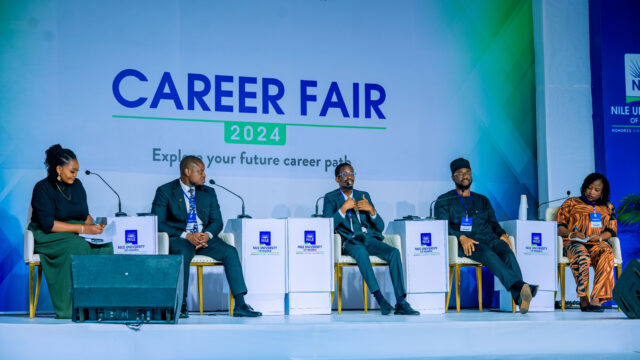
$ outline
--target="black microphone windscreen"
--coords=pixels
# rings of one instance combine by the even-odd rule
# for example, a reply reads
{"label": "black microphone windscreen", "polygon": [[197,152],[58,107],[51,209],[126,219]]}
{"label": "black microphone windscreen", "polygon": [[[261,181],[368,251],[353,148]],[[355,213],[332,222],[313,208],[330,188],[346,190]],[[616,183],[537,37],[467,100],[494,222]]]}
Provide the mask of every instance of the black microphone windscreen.
{"label": "black microphone windscreen", "polygon": [[85,170],[85,174],[88,175],[92,174],[91,173],[89,170]]}
{"label": "black microphone windscreen", "polygon": [[212,179],[210,179],[209,182],[211,185],[215,185],[215,181]]}

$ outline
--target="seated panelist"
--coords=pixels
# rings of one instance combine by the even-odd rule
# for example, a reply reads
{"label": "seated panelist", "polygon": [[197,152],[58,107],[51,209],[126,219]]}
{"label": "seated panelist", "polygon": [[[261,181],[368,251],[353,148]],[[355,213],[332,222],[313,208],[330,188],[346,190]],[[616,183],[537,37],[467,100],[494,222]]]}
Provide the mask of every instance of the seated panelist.
{"label": "seated panelist", "polygon": [[[614,260],[613,250],[607,240],[616,235],[617,225],[614,206],[609,202],[610,189],[608,180],[600,173],[592,173],[585,178],[581,188],[581,196],[567,199],[558,210],[556,217],[558,225],[558,235],[563,237],[563,252],[569,259],[571,269],[577,285],[577,295],[580,299],[580,307],[583,312],[603,312],[602,303],[612,299],[612,291],[614,284],[614,278],[613,274]],[[590,301],[586,289],[589,282],[589,268],[591,264],[594,268],[595,274]]]}
{"label": "seated panelist", "polygon": [[226,243],[217,236],[222,231],[223,221],[215,191],[210,187],[204,185],[206,177],[204,163],[197,156],[185,156],[180,163],[180,178],[158,187],[152,206],[152,213],[158,217],[158,231],[168,233],[170,241],[169,246],[169,253],[183,255],[184,277],[184,290],[182,307],[180,317],[184,318],[188,317],[186,300],[188,292],[190,263],[196,254],[208,256],[223,263],[230,290],[235,300],[234,317],[253,317],[262,316],[260,312],[255,311],[244,301],[244,296],[247,292],[240,261],[236,248]]}
{"label": "seated panelist", "polygon": [[100,245],[89,244],[80,234],[101,234],[105,225],[96,225],[93,218],[89,213],[86,192],[80,180],[76,178],[79,170],[79,163],[75,155],[71,150],[63,148],[58,144],[50,147],[46,152],[45,164],[47,169],[47,177],[41,180],[34,186],[31,203],[32,215],[28,229],[32,231],[34,236],[34,251],[40,255],[41,263],[55,313],[57,318],[72,318],[71,255],[113,254],[113,248],[111,243]]}
{"label": "seated panelist", "polygon": [[333,218],[334,230],[342,237],[342,245],[344,253],[354,258],[362,276],[379,305],[382,315],[387,315],[393,310],[391,306],[381,293],[368,256],[372,255],[380,257],[388,263],[396,299],[394,315],[419,315],[418,311],[414,310],[406,300],[406,293],[403,276],[403,271],[400,253],[397,249],[383,242],[384,222],[374,207],[368,193],[354,189],[355,175],[353,167],[348,163],[341,163],[335,169],[335,180],[338,184],[339,188],[324,195],[323,212],[323,217]]}

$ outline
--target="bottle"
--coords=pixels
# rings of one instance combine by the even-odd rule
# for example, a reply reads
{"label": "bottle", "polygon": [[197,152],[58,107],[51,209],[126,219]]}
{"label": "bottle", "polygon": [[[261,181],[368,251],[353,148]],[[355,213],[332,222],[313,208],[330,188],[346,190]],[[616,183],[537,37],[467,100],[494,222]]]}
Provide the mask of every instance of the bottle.
{"label": "bottle", "polygon": [[519,210],[518,220],[527,220],[527,209],[528,207],[526,194],[522,194],[521,197],[520,201]]}

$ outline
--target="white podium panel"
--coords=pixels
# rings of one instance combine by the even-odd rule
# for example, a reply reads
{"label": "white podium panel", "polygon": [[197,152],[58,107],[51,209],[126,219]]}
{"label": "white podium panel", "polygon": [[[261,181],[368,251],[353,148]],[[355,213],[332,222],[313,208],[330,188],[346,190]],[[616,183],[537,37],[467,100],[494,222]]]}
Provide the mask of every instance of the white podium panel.
{"label": "white podium panel", "polygon": [[152,255],[157,254],[157,216],[128,216],[126,217],[107,217],[107,225],[104,232],[106,238],[110,238],[113,245],[114,254]]}
{"label": "white podium panel", "polygon": [[288,218],[287,223],[287,275],[286,279],[288,296],[288,314],[331,314],[331,292],[333,288],[333,218]]}
{"label": "white podium panel", "polygon": [[[539,285],[537,294],[530,304],[530,311],[554,311],[554,294],[556,290],[557,268],[557,222],[510,220],[500,223],[507,233],[515,237],[516,249],[516,257],[522,272],[524,281],[531,284]],[[510,294],[496,277],[494,289],[500,291],[500,309],[504,311],[512,311],[512,299]]]}
{"label": "white podium panel", "polygon": [[229,219],[224,231],[234,234],[236,245],[241,261],[248,292],[245,298],[252,307],[266,315],[284,315],[285,277],[286,233],[286,219]]}
{"label": "white podium panel", "polygon": [[445,309],[446,292],[448,291],[448,259],[447,238],[448,224],[446,220],[430,220],[428,221],[396,221],[390,222],[387,228],[387,234],[400,234],[402,241],[402,255],[405,283],[407,291],[407,300],[413,308],[423,313],[444,313]]}

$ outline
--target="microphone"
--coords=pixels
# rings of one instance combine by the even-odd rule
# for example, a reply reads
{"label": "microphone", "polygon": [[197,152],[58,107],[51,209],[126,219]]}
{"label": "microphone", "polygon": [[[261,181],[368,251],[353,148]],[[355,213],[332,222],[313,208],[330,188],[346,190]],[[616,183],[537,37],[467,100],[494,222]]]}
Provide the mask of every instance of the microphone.
{"label": "microphone", "polygon": [[242,197],[223,186],[218,184],[212,179],[210,179],[209,182],[212,185],[218,186],[219,187],[234,195],[240,199],[242,203],[242,210],[241,214],[236,217],[238,218],[251,218],[251,216],[247,214],[245,214],[245,205],[244,201]]}
{"label": "microphone", "polygon": [[123,217],[127,216],[127,214],[123,212],[122,213],[121,204],[121,200],[119,195],[107,182],[104,178],[103,178],[97,173],[86,170],[85,173],[87,175],[95,175],[99,177],[116,195],[118,199],[118,210],[115,214],[116,217]]}
{"label": "microphone", "polygon": [[537,212],[539,213],[540,208],[544,205],[557,201],[564,200],[570,197],[571,193],[570,189],[569,191],[568,189],[566,193],[568,195],[565,197],[560,198],[544,202],[539,204],[537,208]]}
{"label": "microphone", "polygon": [[[438,198],[430,203],[430,210],[429,217],[427,217],[424,219],[434,220],[433,213],[434,204],[439,201],[441,201],[458,198],[458,196],[451,196],[443,198]],[[455,191],[457,191],[456,189]]]}
{"label": "microphone", "polygon": [[323,217],[323,215],[318,213],[318,205],[320,200],[325,198],[324,194],[323,196],[319,197],[316,201],[315,206],[315,213],[310,216],[315,218],[318,217]]}

